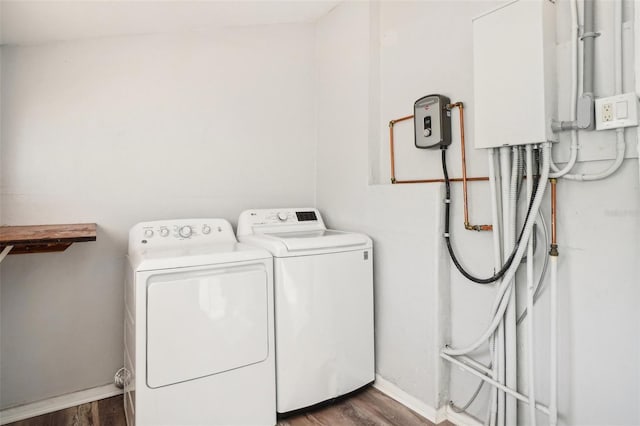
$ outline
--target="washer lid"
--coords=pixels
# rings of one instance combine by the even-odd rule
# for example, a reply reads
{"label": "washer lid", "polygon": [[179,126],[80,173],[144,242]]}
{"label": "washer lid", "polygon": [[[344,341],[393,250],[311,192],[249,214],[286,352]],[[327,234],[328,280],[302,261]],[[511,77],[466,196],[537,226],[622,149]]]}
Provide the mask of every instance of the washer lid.
{"label": "washer lid", "polygon": [[291,232],[269,233],[240,236],[241,241],[249,244],[258,246],[267,249],[277,257],[283,257],[345,251],[370,248],[372,243],[370,238],[363,234],[324,229],[320,230],[297,232]]}
{"label": "washer lid", "polygon": [[237,262],[268,258],[272,257],[270,253],[263,249],[236,242],[231,242],[185,247],[166,247],[147,250],[128,254],[133,271],[143,271],[198,266]]}

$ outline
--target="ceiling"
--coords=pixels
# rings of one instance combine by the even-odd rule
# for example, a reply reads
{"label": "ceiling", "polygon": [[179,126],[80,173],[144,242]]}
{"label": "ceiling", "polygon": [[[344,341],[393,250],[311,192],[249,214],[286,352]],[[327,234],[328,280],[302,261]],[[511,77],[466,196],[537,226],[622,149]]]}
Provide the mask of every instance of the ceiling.
{"label": "ceiling", "polygon": [[313,22],[330,11],[339,1],[320,0],[314,1],[297,0],[281,1],[266,0],[260,1],[203,1],[181,0],[164,1],[154,0],[77,0],[73,1],[61,0],[32,1],[28,0],[0,0],[0,44],[13,45],[29,45],[57,41],[140,34],[168,33],[224,27]]}

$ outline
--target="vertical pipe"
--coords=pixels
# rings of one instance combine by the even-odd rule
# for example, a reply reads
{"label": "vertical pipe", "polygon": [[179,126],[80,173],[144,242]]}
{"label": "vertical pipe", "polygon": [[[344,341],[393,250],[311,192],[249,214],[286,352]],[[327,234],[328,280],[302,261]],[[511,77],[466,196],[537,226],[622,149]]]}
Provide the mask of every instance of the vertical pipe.
{"label": "vertical pipe", "polygon": [[[535,391],[535,376],[534,353],[534,313],[533,309],[535,288],[534,279],[534,261],[533,238],[529,238],[527,250],[527,267],[526,271],[527,279],[527,312],[528,316],[527,323],[528,363],[528,394],[530,402],[529,407],[529,425],[536,426]],[[527,200],[533,196],[533,156],[532,145],[526,145],[526,175],[527,177],[526,186]]]}
{"label": "vertical pipe", "polygon": [[[509,246],[511,226],[510,221],[510,205],[511,201],[510,197],[511,165],[511,155],[509,147],[500,147],[500,166],[502,190],[503,248],[503,254],[507,251]],[[505,333],[505,323],[501,320],[498,330],[498,381],[502,384],[506,384],[506,363],[505,354],[506,350]],[[506,414],[506,396],[503,391],[499,391],[498,396],[498,426],[512,426],[507,423]]]}
{"label": "vertical pipe", "polygon": [[550,387],[549,395],[550,426],[557,426],[558,411],[557,400],[557,269],[558,255],[556,234],[557,206],[556,200],[557,194],[556,189],[557,183],[557,179],[550,179],[551,189],[551,208],[552,238],[550,252],[550,282],[549,286],[550,302]]}
{"label": "vertical pipe", "polygon": [[[499,270],[502,264],[500,215],[501,205],[498,195],[498,182],[496,172],[496,164],[495,149],[491,147],[488,151],[489,173],[492,212],[494,269]],[[493,370],[492,379],[498,381],[498,372],[496,367],[498,364],[498,357],[497,344],[498,334],[494,333],[490,342]],[[489,425],[494,426],[497,420],[498,389],[492,386],[491,395]],[[499,281],[496,286],[499,287],[501,281]]]}
{"label": "vertical pipe", "polygon": [[395,183],[396,180],[395,175],[395,164],[394,141],[394,121],[390,121],[389,124],[389,129],[390,135],[389,133],[390,153],[390,159],[391,173],[390,180],[391,178],[391,183]]}
{"label": "vertical pipe", "polygon": [[557,394],[557,260],[557,256],[550,256],[550,283],[549,287],[550,297],[550,380],[550,401],[549,405],[550,415],[550,426],[557,426],[558,417]]}
{"label": "vertical pipe", "polygon": [[456,104],[459,109],[460,130],[461,148],[462,173],[463,185],[464,209],[464,220],[465,228],[468,229],[470,224],[469,222],[468,203],[468,192],[466,166],[466,150],[465,145],[464,122],[464,117],[463,106],[462,101]]}
{"label": "vertical pipe", "polygon": [[595,0],[584,0],[584,16],[583,39],[583,93],[588,94],[593,94],[594,82],[594,54],[595,36],[593,33],[595,32],[594,21],[594,6]]}
{"label": "vertical pipe", "polygon": [[[505,314],[505,375],[506,385],[512,389],[517,389],[517,336],[516,315],[516,281],[515,275],[510,284],[512,289],[509,296],[509,300]],[[519,147],[512,147],[511,170],[511,177],[509,187],[509,209],[508,213],[509,217],[508,222],[508,241],[504,248],[504,257],[507,258],[515,246],[516,238],[517,216],[517,191],[521,159]],[[517,425],[517,399],[510,395],[506,395],[506,425]]]}

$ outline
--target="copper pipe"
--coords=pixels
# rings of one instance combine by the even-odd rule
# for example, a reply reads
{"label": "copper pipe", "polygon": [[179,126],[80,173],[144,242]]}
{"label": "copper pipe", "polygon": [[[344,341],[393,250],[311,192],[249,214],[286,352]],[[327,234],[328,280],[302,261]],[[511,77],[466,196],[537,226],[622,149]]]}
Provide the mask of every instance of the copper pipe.
{"label": "copper pipe", "polygon": [[465,227],[469,226],[468,199],[468,192],[466,170],[466,151],[465,147],[464,124],[464,107],[462,102],[459,102],[447,105],[447,109],[452,109],[457,107],[459,110],[460,132],[461,150],[462,171],[463,187],[464,209],[464,219]]}
{"label": "copper pipe", "polygon": [[395,172],[395,164],[394,141],[394,125],[399,122],[411,119],[415,116],[411,115],[403,117],[396,119],[390,120],[389,125],[390,136],[389,134],[390,148],[391,183],[396,183]]}
{"label": "copper pipe", "polygon": [[551,243],[550,256],[558,256],[556,233],[557,219],[557,205],[556,201],[557,197],[557,179],[554,178],[550,179],[551,189]]}
{"label": "copper pipe", "polygon": [[[450,178],[449,182],[463,182],[464,202],[464,221],[465,229],[479,231],[488,231],[492,230],[492,225],[470,225],[468,217],[468,209],[467,182],[472,181],[488,181],[489,177],[467,177],[466,172],[466,158],[464,136],[464,120],[463,105],[461,101],[453,104],[447,105],[448,108],[458,107],[460,112],[460,128],[461,140],[462,162],[462,178]],[[395,178],[394,126],[396,123],[412,119],[414,115],[410,115],[395,119],[389,120],[389,127],[390,131],[389,135],[390,149],[391,183],[396,184],[436,183],[443,183],[444,179],[399,180]]]}
{"label": "copper pipe", "polygon": [[[389,138],[390,144],[391,179],[391,184],[404,184],[427,183],[443,183],[445,179],[407,180],[397,180],[395,176],[395,157],[394,146],[395,142],[394,137],[394,125],[399,122],[405,121],[414,118],[413,114],[396,119],[389,120],[390,136]],[[466,181],[489,181],[488,177],[466,177]],[[461,178],[450,178],[450,182],[460,182],[464,180]]]}
{"label": "copper pipe", "polygon": [[[401,184],[424,183],[445,183],[444,179],[428,179],[424,180],[397,180],[393,183],[397,184]],[[487,177],[468,177],[466,181],[487,181],[490,179]],[[461,182],[464,180],[461,178],[450,178],[449,181],[452,182]]]}
{"label": "copper pipe", "polygon": [[415,116],[413,115],[409,115],[400,118],[391,120],[389,123],[390,127],[391,127],[397,123],[400,122],[411,119]]}
{"label": "copper pipe", "polygon": [[492,225],[471,225],[469,218],[468,187],[467,182],[466,151],[464,127],[464,106],[462,102],[458,102],[447,105],[448,109],[458,108],[459,112],[460,142],[463,191],[464,219],[464,225],[467,230],[481,231],[492,230]]}

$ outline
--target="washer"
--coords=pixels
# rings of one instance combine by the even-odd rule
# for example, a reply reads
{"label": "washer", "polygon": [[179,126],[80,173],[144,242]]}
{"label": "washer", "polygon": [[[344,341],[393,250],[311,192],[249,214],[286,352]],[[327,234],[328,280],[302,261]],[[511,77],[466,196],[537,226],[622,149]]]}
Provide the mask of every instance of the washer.
{"label": "washer", "polygon": [[268,249],[274,255],[276,333],[277,412],[283,414],[321,403],[346,394],[373,382],[375,378],[374,359],[373,288],[372,273],[372,241],[367,235],[327,230],[318,210],[312,208],[294,209],[245,210],[240,216],[238,224],[238,238],[242,242]]}
{"label": "washer", "polygon": [[272,256],[265,250],[238,243],[228,222],[222,219],[189,219],[138,223],[129,233],[128,268],[125,289],[125,366],[127,373],[124,403],[128,426],[167,425],[272,426],[276,424]]}

